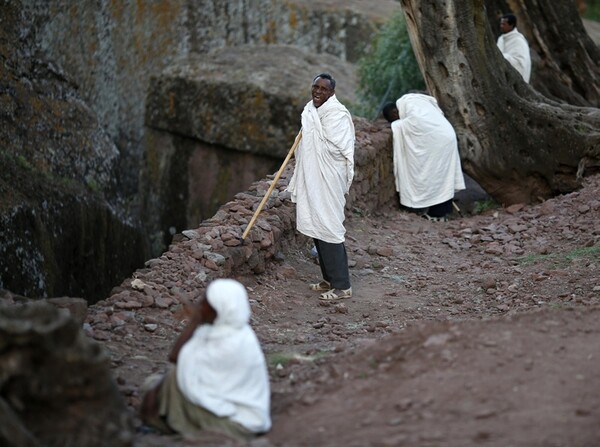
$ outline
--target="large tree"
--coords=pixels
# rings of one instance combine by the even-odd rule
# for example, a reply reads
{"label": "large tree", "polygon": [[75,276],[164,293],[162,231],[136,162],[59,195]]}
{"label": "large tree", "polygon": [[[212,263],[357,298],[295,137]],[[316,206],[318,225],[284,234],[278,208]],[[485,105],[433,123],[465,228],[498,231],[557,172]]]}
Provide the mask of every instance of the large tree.
{"label": "large tree", "polygon": [[[589,107],[579,107],[548,98],[523,81],[520,75],[505,60],[497,48],[494,35],[488,21],[484,0],[401,0],[413,48],[428,88],[438,101],[457,131],[463,167],[494,198],[504,204],[542,200],[557,194],[573,191],[580,186],[582,177],[597,171],[600,164],[600,109]],[[536,24],[537,33],[564,26],[560,19],[563,8],[575,10],[574,3],[549,0],[531,1],[542,6],[529,9],[529,21]],[[582,39],[569,39],[566,45],[589,40],[580,21],[569,21],[570,32]],[[595,89],[598,84],[598,59],[589,63],[596,80]],[[538,44],[548,46],[544,35],[540,35]],[[544,23],[549,18],[555,18],[556,24]],[[535,11],[543,11],[545,15],[535,16]]]}

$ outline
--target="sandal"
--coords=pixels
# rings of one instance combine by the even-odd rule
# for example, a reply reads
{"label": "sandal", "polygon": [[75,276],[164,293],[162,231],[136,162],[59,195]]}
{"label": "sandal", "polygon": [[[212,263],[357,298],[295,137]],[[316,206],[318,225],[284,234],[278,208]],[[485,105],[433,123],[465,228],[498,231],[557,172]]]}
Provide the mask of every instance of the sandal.
{"label": "sandal", "polygon": [[333,301],[342,299],[351,298],[352,296],[352,288],[347,289],[343,290],[332,289],[321,294],[319,299],[323,301]]}
{"label": "sandal", "polygon": [[430,221],[435,222],[448,222],[448,218],[444,216],[440,217],[433,217],[429,215],[426,213],[425,213],[420,216]]}
{"label": "sandal", "polygon": [[324,280],[318,283],[310,284],[309,287],[311,290],[318,291],[328,291],[332,289],[331,284],[327,281]]}

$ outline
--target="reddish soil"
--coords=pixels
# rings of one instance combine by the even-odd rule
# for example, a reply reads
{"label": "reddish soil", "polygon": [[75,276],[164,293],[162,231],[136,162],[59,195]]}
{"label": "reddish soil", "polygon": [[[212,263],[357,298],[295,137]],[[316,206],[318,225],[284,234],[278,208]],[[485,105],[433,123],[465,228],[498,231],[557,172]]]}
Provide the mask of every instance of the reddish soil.
{"label": "reddish soil", "polygon": [[[320,303],[306,284],[319,280],[319,269],[307,249],[286,255],[286,260],[261,276],[238,278],[248,286],[254,313],[252,322],[270,363],[273,430],[251,444],[258,446],[540,446],[600,446],[600,175],[586,179],[585,189],[538,205],[495,209],[476,216],[456,216],[448,223],[434,223],[395,208],[373,216],[354,216],[347,221],[349,259],[355,297],[336,303]],[[139,386],[147,375],[167,368],[167,351],[184,324],[175,312],[144,307],[136,318],[144,323],[155,322],[159,327],[151,333],[140,323],[129,335],[103,342],[112,355],[114,372],[133,413],[139,404]],[[135,446],[237,445],[216,435],[200,441],[139,432]]]}

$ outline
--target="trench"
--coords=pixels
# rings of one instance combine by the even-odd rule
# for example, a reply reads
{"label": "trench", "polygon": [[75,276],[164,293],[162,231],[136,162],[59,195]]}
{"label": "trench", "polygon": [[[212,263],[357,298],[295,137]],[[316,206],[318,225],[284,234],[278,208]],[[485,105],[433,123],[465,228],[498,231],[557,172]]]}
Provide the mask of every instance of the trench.
{"label": "trench", "polygon": [[149,129],[146,150],[146,164],[141,176],[142,206],[141,214],[143,226],[150,243],[150,256],[157,257],[168,248],[173,236],[187,229],[197,228],[201,222],[213,216],[222,205],[232,200],[237,193],[247,190],[252,183],[277,171],[281,165],[282,159],[270,156],[239,151],[164,131]]}

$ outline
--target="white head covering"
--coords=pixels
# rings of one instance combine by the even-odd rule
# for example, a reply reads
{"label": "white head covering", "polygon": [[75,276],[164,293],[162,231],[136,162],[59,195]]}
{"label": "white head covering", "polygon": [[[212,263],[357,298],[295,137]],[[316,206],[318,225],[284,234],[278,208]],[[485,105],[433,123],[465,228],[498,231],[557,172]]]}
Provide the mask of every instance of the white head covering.
{"label": "white head covering", "polygon": [[206,293],[206,298],[217,314],[215,321],[213,323],[214,326],[228,326],[236,328],[240,328],[249,323],[251,311],[246,290],[242,284],[232,279],[217,279],[208,286]]}
{"label": "white head covering", "polygon": [[249,324],[251,311],[246,290],[242,284],[232,279],[218,279],[209,284],[206,293],[206,299],[215,310],[217,315],[213,324],[204,324],[199,326],[180,351],[177,362],[177,379],[178,387],[188,400],[204,408],[221,417],[227,417],[254,432],[265,432],[271,427],[270,412],[270,391],[268,373],[264,356],[257,338]]}

